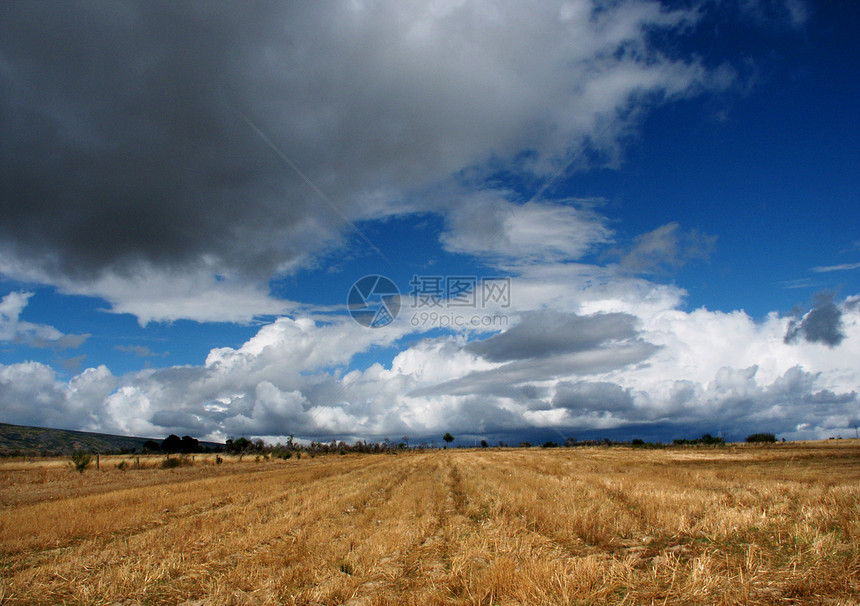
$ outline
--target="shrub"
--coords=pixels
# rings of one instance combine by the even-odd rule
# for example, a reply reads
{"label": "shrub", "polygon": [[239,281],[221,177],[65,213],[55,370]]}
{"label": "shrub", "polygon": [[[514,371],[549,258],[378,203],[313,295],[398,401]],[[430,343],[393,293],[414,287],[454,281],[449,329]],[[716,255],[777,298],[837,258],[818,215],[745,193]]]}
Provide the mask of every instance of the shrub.
{"label": "shrub", "polygon": [[776,442],[776,436],[772,433],[755,433],[746,437],[745,441],[748,443],[772,443]]}
{"label": "shrub", "polygon": [[69,458],[71,463],[76,471],[82,474],[83,472],[89,465],[92,460],[92,456],[90,453],[82,451],[76,451],[69,456]]}
{"label": "shrub", "polygon": [[165,469],[171,469],[180,467],[183,464],[181,458],[176,457],[172,458],[167,457],[162,463],[162,467]]}
{"label": "shrub", "polygon": [[124,472],[128,467],[127,461],[125,460],[124,460],[117,464],[117,469]]}
{"label": "shrub", "polygon": [[215,461],[217,466],[223,463],[223,458],[219,456],[221,455],[216,455]]}
{"label": "shrub", "polygon": [[726,440],[721,437],[715,437],[708,433],[706,433],[700,439],[702,444],[711,445],[724,445]]}
{"label": "shrub", "polygon": [[673,439],[673,445],[696,445],[725,446],[725,439],[721,437],[715,437],[708,433],[706,433],[701,438],[691,439]]}

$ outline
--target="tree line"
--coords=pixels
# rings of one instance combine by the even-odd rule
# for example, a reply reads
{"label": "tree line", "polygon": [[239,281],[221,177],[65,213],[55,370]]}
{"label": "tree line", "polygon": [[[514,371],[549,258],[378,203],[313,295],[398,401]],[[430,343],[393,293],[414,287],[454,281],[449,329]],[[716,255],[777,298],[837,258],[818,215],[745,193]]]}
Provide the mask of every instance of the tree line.
{"label": "tree line", "polygon": [[[294,436],[290,436],[285,444],[279,442],[273,445],[265,443],[261,438],[250,439],[243,436],[238,438],[229,438],[223,447],[218,446],[213,449],[201,447],[199,440],[188,435],[180,437],[172,433],[160,443],[151,439],[143,443],[143,451],[148,453],[189,454],[211,452],[242,456],[247,454],[266,455],[283,458],[286,453],[306,452],[310,454],[351,453],[387,453],[410,449],[409,439],[406,435],[399,441],[393,441],[387,438],[377,442],[361,440],[351,443],[335,440],[329,442],[315,441],[303,445],[294,440]],[[560,443],[548,441],[540,445],[545,448],[565,447],[604,446],[663,447],[671,445],[658,442],[646,442],[641,439],[634,439],[630,441],[615,441],[607,438],[600,440],[578,440],[571,437]],[[723,446],[726,442],[724,438],[707,433],[698,438],[688,439],[673,439],[671,446]],[[774,433],[754,433],[746,437],[746,443],[773,443],[777,441]],[[445,448],[452,443],[455,439],[449,431],[442,436]],[[412,448],[431,448],[436,446],[423,442]],[[529,447],[533,446],[529,441],[519,442],[519,447]],[[482,439],[479,444],[484,448],[489,447],[488,441]],[[499,447],[508,447],[507,443],[499,441]]]}

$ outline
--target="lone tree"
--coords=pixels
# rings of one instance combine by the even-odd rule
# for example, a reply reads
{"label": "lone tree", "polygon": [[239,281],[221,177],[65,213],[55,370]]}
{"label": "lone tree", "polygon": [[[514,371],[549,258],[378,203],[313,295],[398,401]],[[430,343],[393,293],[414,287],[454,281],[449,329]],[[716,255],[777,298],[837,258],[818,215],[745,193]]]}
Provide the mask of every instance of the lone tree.
{"label": "lone tree", "polygon": [[[449,444],[454,440],[454,438],[450,433],[446,432],[443,437],[444,441]],[[446,443],[446,448],[447,448],[447,444]]]}
{"label": "lone tree", "polygon": [[188,454],[195,453],[199,452],[199,441],[191,436],[186,435],[181,438],[181,452]]}
{"label": "lone tree", "polygon": [[161,449],[165,452],[169,454],[175,453],[180,451],[182,447],[182,441],[176,434],[171,434],[162,442]]}
{"label": "lone tree", "polygon": [[248,451],[252,446],[252,442],[243,436],[235,440],[228,439],[225,446],[227,454],[237,454],[241,455]]}
{"label": "lone tree", "polygon": [[148,439],[143,443],[142,447],[144,452],[156,452],[160,450],[160,446],[158,442],[152,439]]}

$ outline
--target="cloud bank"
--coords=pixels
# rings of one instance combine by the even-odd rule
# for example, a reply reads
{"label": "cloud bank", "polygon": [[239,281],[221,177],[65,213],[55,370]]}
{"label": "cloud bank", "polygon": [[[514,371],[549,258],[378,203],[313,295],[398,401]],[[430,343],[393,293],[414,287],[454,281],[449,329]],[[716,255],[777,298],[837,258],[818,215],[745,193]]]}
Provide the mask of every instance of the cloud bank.
{"label": "cloud bank", "polygon": [[[743,312],[684,311],[685,290],[654,280],[691,262],[708,260],[717,238],[670,222],[621,244],[598,199],[549,197],[555,180],[571,171],[618,166],[644,115],[657,105],[737,86],[736,65],[710,64],[685,48],[684,41],[719,4],[692,1],[682,9],[651,0],[539,2],[353,2],[332,0],[312,3],[206,2],[0,4],[0,140],[16,153],[0,153],[0,274],[8,279],[55,286],[62,293],[101,297],[115,313],[133,314],[141,324],[177,320],[245,322],[267,315],[267,323],[240,347],[215,348],[198,364],[143,370],[117,376],[104,364],[67,376],[35,361],[0,365],[0,399],[8,422],[152,436],[174,433],[216,439],[231,435],[302,436],[306,438],[467,435],[511,436],[539,428],[570,434],[635,426],[706,427],[737,438],[758,429],[793,438],[829,436],[857,419],[860,302],[823,295],[804,313],[755,320]],[[427,212],[440,220],[439,246],[512,279],[511,324],[503,331],[425,332],[402,319],[382,329],[367,329],[340,315],[302,315],[310,302],[273,297],[269,281],[312,267],[322,255],[340,250],[358,225]],[[30,291],[9,293],[0,303],[0,342],[35,347],[77,347],[87,338],[21,319]],[[800,28],[809,16],[803,2],[739,2],[740,10],[756,19]],[[529,200],[500,181],[501,173],[538,191]],[[816,272],[850,271],[854,264],[815,267]],[[151,357],[149,349],[123,345],[125,353]],[[399,353],[378,363],[366,361],[393,348]]]}
{"label": "cloud bank", "polygon": [[[860,306],[855,298],[832,303],[841,313],[843,338],[837,346],[806,339],[787,341],[784,336],[794,319],[773,314],[759,323],[742,312],[727,314],[700,309],[689,313],[666,307],[638,315],[607,311],[583,315],[572,311],[520,310],[511,329],[476,341],[462,334],[418,339],[404,347],[402,339],[415,330],[402,321],[380,329],[367,329],[349,320],[322,323],[309,319],[280,319],[264,327],[241,347],[212,349],[204,365],[148,369],[118,377],[103,366],[86,370],[65,382],[50,368],[34,362],[0,366],[0,398],[7,403],[7,420],[19,423],[67,423],[77,418],[76,428],[144,435],[186,433],[219,439],[229,435],[301,436],[311,439],[402,436],[434,438],[448,430],[458,435],[512,436],[541,427],[563,434],[636,426],[705,427],[739,439],[756,428],[790,438],[827,437],[847,428],[860,403],[856,370],[851,363],[860,353]],[[389,364],[373,363],[363,369],[348,369],[355,355],[401,343],[400,351]],[[616,304],[608,299],[601,303],[608,308]]]}
{"label": "cloud bank", "polygon": [[[149,2],[120,5],[74,1],[55,6],[6,3],[0,9],[0,137],[14,154],[1,154],[0,272],[10,278],[57,286],[64,292],[102,297],[119,313],[134,313],[141,323],[181,318],[234,321],[287,312],[291,306],[270,296],[267,281],[307,265],[321,252],[338,247],[353,222],[427,210],[448,216],[452,228],[444,242],[451,250],[474,254],[496,253],[495,245],[463,227],[478,202],[452,206],[426,192],[460,186],[467,172],[473,185],[501,165],[525,176],[544,178],[561,170],[616,163],[641,114],[655,104],[731,85],[731,67],[703,65],[697,57],[662,48],[659,40],[683,37],[701,16],[696,6],[672,10],[653,0],[627,0],[606,6],[585,0],[563,2],[351,2],[334,0],[309,4],[284,3]],[[577,256],[586,242],[607,241],[606,227],[594,225],[577,240],[566,240],[555,256]],[[503,202],[485,202],[501,228],[535,215]],[[558,220],[556,232],[578,228],[577,211],[533,204]],[[507,234],[513,246],[528,247],[527,225]]]}

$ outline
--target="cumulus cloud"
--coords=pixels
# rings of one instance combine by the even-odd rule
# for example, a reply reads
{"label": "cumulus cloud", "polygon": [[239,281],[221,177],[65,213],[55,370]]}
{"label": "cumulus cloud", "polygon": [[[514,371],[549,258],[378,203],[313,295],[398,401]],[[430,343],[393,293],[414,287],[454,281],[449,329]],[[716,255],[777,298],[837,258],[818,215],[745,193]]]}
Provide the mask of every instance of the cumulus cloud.
{"label": "cumulus cloud", "polygon": [[558,385],[553,399],[553,405],[578,412],[611,412],[616,411],[629,414],[633,409],[634,401],[629,389],[625,389],[616,384],[607,382],[593,382],[582,381],[574,383],[563,382]]}
{"label": "cumulus cloud", "polygon": [[[146,2],[118,6],[82,1],[53,6],[4,3],[0,9],[0,138],[16,153],[2,155],[3,190],[0,194],[0,273],[57,286],[67,293],[103,296],[117,312],[136,314],[142,323],[179,318],[238,321],[286,310],[268,294],[267,280],[311,263],[315,254],[337,245],[351,222],[416,211],[449,212],[417,191],[459,181],[467,168],[480,176],[500,163],[526,175],[543,175],[596,158],[613,163],[643,109],[660,102],[731,84],[731,69],[704,67],[696,57],[661,51],[659,40],[683,35],[701,16],[696,9],[669,10],[654,0],[629,0],[598,7],[589,0],[531,5],[492,2],[358,3],[335,0],[311,4],[273,3]],[[571,256],[606,237],[606,229],[579,210],[536,203],[530,216],[560,221],[554,239],[558,255]],[[499,233],[527,253],[535,235],[525,226],[511,230],[517,209],[496,202]],[[457,250],[470,247],[461,236],[467,218],[453,210],[448,245]],[[576,242],[558,240],[561,226],[582,230]],[[499,252],[493,243],[476,252]],[[321,203],[320,191],[337,207]],[[280,151],[275,154],[256,128]]]}
{"label": "cumulus cloud", "polygon": [[[148,369],[115,378],[105,367],[88,369],[64,383],[46,365],[27,363],[0,367],[0,398],[6,403],[6,421],[46,424],[141,435],[182,433],[218,439],[231,435],[299,436],[312,439],[400,436],[433,437],[445,432],[510,436],[540,428],[569,434],[625,427],[662,427],[662,439],[673,437],[671,428],[701,427],[741,439],[754,428],[794,438],[825,437],[850,425],[860,401],[852,360],[860,355],[860,310],[849,301],[840,305],[845,337],[838,352],[807,341],[783,342],[790,319],[773,314],[758,324],[741,311],[728,314],[699,309],[688,313],[669,307],[634,318],[619,312],[587,315],[553,312],[522,312],[521,323],[483,341],[469,342],[463,334],[412,339],[391,361],[348,370],[354,355],[397,344],[411,329],[400,322],[381,329],[368,329],[351,322],[320,323],[307,318],[283,318],[263,327],[241,347],[212,349],[204,365]],[[564,337],[554,341],[548,327],[556,325]]]}
{"label": "cumulus cloud", "polygon": [[26,362],[5,366],[0,364],[0,399],[3,403],[4,419],[17,424],[90,430],[113,429],[113,420],[105,412],[104,403],[118,383],[106,367],[88,368],[65,383],[60,381],[51,367],[37,362]]}

